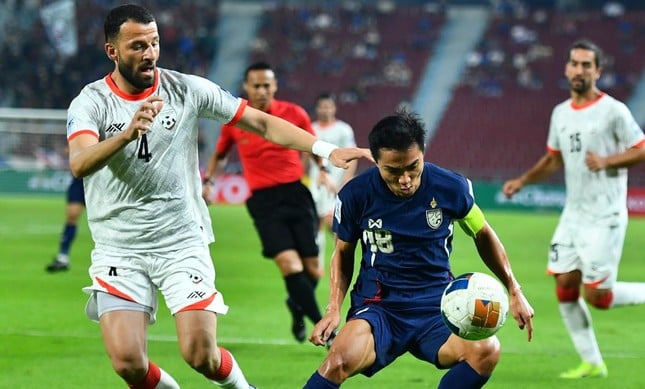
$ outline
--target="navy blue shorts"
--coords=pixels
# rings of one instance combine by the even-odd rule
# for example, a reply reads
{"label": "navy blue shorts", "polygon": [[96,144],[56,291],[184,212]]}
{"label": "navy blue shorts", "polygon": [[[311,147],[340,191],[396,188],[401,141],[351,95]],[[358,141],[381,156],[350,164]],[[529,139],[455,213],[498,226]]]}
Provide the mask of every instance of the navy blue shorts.
{"label": "navy blue shorts", "polygon": [[371,325],[375,343],[376,360],[372,366],[361,373],[364,375],[370,377],[393,362],[397,358],[408,351],[417,358],[435,365],[439,368],[443,368],[438,364],[438,352],[440,348],[447,340],[451,333],[444,323],[438,310],[424,311],[417,309],[411,309],[407,311],[396,311],[384,308],[377,304],[368,304],[351,309],[346,320],[361,319],[365,320]]}
{"label": "navy blue shorts", "polygon": [[67,203],[80,203],[85,205],[85,201],[83,181],[84,180],[73,177],[67,191]]}
{"label": "navy blue shorts", "polygon": [[247,209],[253,220],[262,244],[262,256],[271,259],[284,250],[293,249],[297,251],[301,257],[315,257],[319,254],[316,242],[318,219],[311,193],[307,187],[299,181],[291,183],[282,184],[269,188],[253,191],[252,195],[246,202]]}

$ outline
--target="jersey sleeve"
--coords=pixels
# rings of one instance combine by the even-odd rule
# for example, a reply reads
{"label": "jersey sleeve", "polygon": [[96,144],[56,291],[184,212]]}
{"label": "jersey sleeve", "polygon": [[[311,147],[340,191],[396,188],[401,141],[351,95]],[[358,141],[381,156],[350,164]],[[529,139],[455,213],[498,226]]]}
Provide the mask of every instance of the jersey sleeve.
{"label": "jersey sleeve", "polygon": [[615,124],[614,128],[618,139],[628,148],[641,144],[645,137],[642,130],[633,116],[625,104],[617,101],[617,110],[616,108],[617,115],[615,119]]}
{"label": "jersey sleeve", "polygon": [[245,101],[241,98],[233,96],[230,92],[220,87],[220,86],[205,78],[193,75],[185,75],[187,83],[194,99],[199,116],[213,119],[222,123],[230,123],[235,121],[240,115],[245,106]]}
{"label": "jersey sleeve", "polygon": [[556,128],[555,128],[557,120],[556,119],[559,105],[553,111],[551,115],[547,140],[547,149],[549,152],[556,153],[560,152],[561,148],[557,135]]}
{"label": "jersey sleeve", "polygon": [[316,137],[316,133],[312,126],[311,118],[303,108],[299,106],[296,106],[297,114],[298,112],[299,122],[294,124],[310,133]]}
{"label": "jersey sleeve", "polygon": [[83,90],[79,96],[78,96],[71,102],[67,112],[67,137],[68,141],[81,134],[90,134],[95,136],[100,139],[101,135],[99,131],[100,126],[96,121],[102,116],[95,104],[93,104],[91,99],[86,94]]}
{"label": "jersey sleeve", "polygon": [[359,240],[362,232],[358,218],[359,212],[359,206],[353,198],[351,189],[351,185],[347,184],[343,188],[337,195],[334,209],[332,230],[337,234],[338,238],[346,242],[355,242]]}

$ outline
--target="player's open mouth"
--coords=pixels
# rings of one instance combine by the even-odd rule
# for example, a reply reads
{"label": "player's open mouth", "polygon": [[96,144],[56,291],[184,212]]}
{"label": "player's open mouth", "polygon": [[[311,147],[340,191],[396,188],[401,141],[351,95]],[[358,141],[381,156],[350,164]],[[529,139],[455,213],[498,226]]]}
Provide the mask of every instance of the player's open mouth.
{"label": "player's open mouth", "polygon": [[141,68],[141,70],[140,70],[142,74],[150,77],[154,76],[154,70],[155,70],[154,66],[148,66]]}

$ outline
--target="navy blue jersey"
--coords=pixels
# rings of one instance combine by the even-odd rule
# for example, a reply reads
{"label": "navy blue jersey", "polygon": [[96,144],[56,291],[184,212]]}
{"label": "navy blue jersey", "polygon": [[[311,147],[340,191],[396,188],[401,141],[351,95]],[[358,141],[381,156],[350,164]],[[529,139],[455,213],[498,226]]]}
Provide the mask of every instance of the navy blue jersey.
{"label": "navy blue jersey", "polygon": [[422,173],[420,187],[414,195],[407,198],[395,196],[387,187],[376,167],[371,168],[348,182],[339,193],[334,216],[333,229],[341,240],[348,242],[361,241],[362,257],[359,275],[352,291],[352,307],[372,302],[393,308],[410,308],[423,301],[425,308],[432,306],[438,310],[441,294],[451,278],[449,259],[452,249],[453,221],[465,218],[474,203],[470,181],[456,173],[426,162]]}

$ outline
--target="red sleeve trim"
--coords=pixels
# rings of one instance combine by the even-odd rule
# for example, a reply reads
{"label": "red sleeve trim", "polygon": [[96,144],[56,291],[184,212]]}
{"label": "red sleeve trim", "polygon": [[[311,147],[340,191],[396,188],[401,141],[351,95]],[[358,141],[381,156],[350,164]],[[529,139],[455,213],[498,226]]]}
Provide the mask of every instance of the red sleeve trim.
{"label": "red sleeve trim", "polygon": [[561,151],[559,150],[554,149],[548,146],[547,147],[547,152],[551,154],[559,154],[557,155],[561,154]]}
{"label": "red sleeve trim", "polygon": [[637,143],[636,144],[631,147],[633,148],[640,148],[645,146],[645,139],[643,139]]}
{"label": "red sleeve trim", "polygon": [[228,125],[235,126],[238,122],[242,115],[248,103],[249,102],[245,99],[241,99],[241,103],[236,112],[233,118],[227,123],[226,124]]}
{"label": "red sleeve trim", "polygon": [[81,130],[74,133],[68,138],[68,142],[81,135],[85,135],[85,134],[94,136],[97,140],[99,138],[98,134],[94,131],[87,129],[83,129],[85,130]]}

